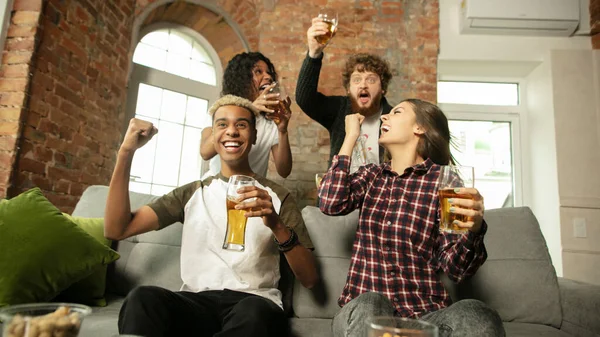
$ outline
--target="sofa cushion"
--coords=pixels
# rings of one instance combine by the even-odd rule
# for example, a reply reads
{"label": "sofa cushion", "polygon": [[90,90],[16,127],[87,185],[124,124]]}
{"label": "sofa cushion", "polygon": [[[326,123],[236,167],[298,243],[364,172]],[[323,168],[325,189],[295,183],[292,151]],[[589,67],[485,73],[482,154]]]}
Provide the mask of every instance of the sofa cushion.
{"label": "sofa cushion", "polygon": [[[131,237],[113,244],[113,247],[119,251],[121,257],[109,271],[109,275],[107,287],[110,292],[124,296],[134,287],[142,285],[153,285],[176,291],[180,289],[182,284],[180,272],[180,254],[182,227],[182,223],[177,223],[158,231],[153,231]],[[108,186],[90,186],[84,192],[74,211],[72,216],[89,217],[103,217],[108,191]],[[129,192],[131,209],[135,210],[158,198],[158,196],[147,195],[134,192]]]}
{"label": "sofa cushion", "polygon": [[293,307],[295,316],[303,318],[332,318],[340,309],[337,300],[341,293],[345,283],[350,263],[352,248],[358,222],[358,210],[344,216],[328,216],[322,213],[316,206],[306,206],[302,211],[302,216],[315,247],[315,254],[320,274],[320,283],[310,290],[305,288],[296,280],[293,295]]}
{"label": "sofa cushion", "polygon": [[498,311],[503,321],[508,322],[537,323],[560,327],[562,319],[558,284],[556,274],[551,262],[547,246],[536,218],[529,208],[525,207],[488,210],[485,214],[485,219],[488,225],[488,230],[484,240],[488,254],[488,259],[474,276],[457,287],[456,291],[458,298],[475,298],[483,301]]}
{"label": "sofa cushion", "polygon": [[0,306],[11,304],[48,301],[72,284],[91,274],[98,267],[112,262],[118,258],[119,254],[99,242],[66,217],[46,199],[39,188],[35,188],[21,194],[13,199],[0,201]]}
{"label": "sofa cushion", "polygon": [[[107,267],[106,265],[101,265],[90,275],[80,281],[73,284],[59,295],[58,300],[65,302],[72,302],[85,304],[95,306],[106,306],[106,302],[105,298]],[[101,218],[93,218],[73,217],[65,213],[63,215],[68,218],[105,246],[110,247],[112,241],[104,238],[104,220]]]}
{"label": "sofa cushion", "polygon": [[331,328],[332,320],[330,319],[308,318],[291,318],[290,323],[292,332],[291,337],[333,337],[332,326]]}
{"label": "sofa cushion", "polygon": [[505,331],[507,336],[511,337],[532,336],[555,337],[571,337],[573,336],[555,328],[549,326],[537,324],[523,323],[517,323],[509,322],[504,324]]}
{"label": "sofa cushion", "polygon": [[97,337],[118,336],[118,323],[119,313],[125,298],[123,297],[114,297],[110,295],[107,295],[107,299],[108,305],[104,307],[97,307],[93,308],[93,314],[84,318],[78,337]]}

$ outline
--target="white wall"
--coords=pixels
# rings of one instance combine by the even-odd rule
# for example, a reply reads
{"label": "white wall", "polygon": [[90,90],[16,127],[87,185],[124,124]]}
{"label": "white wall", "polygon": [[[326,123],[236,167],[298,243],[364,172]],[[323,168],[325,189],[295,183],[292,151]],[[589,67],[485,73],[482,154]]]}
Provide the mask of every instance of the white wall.
{"label": "white wall", "polygon": [[481,35],[460,35],[459,30],[459,12],[461,0],[440,0],[440,53],[439,58],[443,60],[464,60],[543,61],[549,50],[558,49],[591,49],[591,38],[579,36],[567,38],[561,37],[537,37],[515,36]]}
{"label": "white wall", "polygon": [[[523,204],[531,207],[540,223],[542,231],[549,247],[551,257],[558,274],[562,275],[560,203],[559,199],[557,145],[563,142],[556,134],[554,96],[555,89],[572,86],[577,88],[576,77],[570,77],[566,79],[553,78],[551,51],[558,50],[592,51],[591,38],[587,36],[561,37],[541,37],[459,34],[459,16],[461,0],[440,0],[440,48],[438,72],[440,79],[481,80],[499,81],[504,80],[517,80],[522,84],[521,101],[525,108],[521,113],[520,118],[522,132],[521,136],[523,167]],[[584,103],[586,114],[590,110],[589,96]],[[567,132],[562,132],[559,137],[573,137]],[[554,87],[556,81],[562,81],[560,86]],[[596,100],[600,100],[598,91],[595,95]],[[596,56],[596,64],[600,62]],[[597,124],[600,129],[600,119]]]}
{"label": "white wall", "polygon": [[[600,142],[600,132],[597,113],[597,100],[600,95],[600,87],[598,83],[600,75],[600,69],[594,60],[594,55],[598,56],[598,51],[580,50],[556,50],[551,52],[551,63],[553,82],[553,94],[555,123],[557,144],[558,180],[560,203],[561,236],[564,277],[600,285],[600,210],[600,152],[597,147]],[[585,221],[585,238],[574,234],[574,222]]]}
{"label": "white wall", "polygon": [[524,179],[527,183],[529,199],[526,203],[532,210],[537,218],[547,243],[551,258],[559,276],[562,276],[562,259],[560,227],[560,212],[557,165],[552,73],[550,61],[548,60],[535,69],[527,78],[527,128],[523,136],[528,138],[527,147],[523,152],[527,153],[524,174]]}

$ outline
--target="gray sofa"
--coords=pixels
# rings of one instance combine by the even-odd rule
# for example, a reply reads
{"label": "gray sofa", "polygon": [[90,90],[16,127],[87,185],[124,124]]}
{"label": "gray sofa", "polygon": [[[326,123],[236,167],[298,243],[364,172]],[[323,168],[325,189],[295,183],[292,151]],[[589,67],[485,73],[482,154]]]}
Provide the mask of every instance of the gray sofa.
{"label": "gray sofa", "polygon": [[[528,208],[512,208],[487,211],[485,217],[489,227],[485,240],[489,256],[487,261],[473,278],[458,287],[448,281],[446,285],[454,299],[465,298],[475,298],[484,301],[497,310],[503,319],[508,336],[573,336],[600,337],[600,287],[564,279],[557,278],[536,219]],[[292,314],[291,323],[295,335],[317,337],[332,336],[330,325],[332,317],[339,310],[337,299],[345,282],[358,215],[356,212],[343,217],[332,217],[324,215],[315,207],[308,206],[301,211],[316,248],[314,252],[319,262],[322,283],[313,290],[305,289],[290,277],[289,268],[283,274],[280,288],[284,293],[285,308]],[[134,287],[140,285],[156,285],[177,291],[181,287],[179,260],[182,224],[176,224],[163,230],[140,235],[114,244],[122,257],[110,266],[107,287],[108,306],[94,308],[93,314],[85,319],[80,337],[110,336],[117,333],[117,318],[124,296]],[[104,186],[91,186],[84,193],[74,211],[73,216],[102,217],[108,188]],[[153,196],[131,193],[131,204],[134,209],[154,200]]]}

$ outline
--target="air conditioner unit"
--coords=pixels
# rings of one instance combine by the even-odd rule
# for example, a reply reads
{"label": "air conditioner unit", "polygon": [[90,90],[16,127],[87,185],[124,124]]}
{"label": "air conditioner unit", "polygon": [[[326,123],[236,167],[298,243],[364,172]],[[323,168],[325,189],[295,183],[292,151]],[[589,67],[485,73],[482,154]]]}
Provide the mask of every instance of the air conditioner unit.
{"label": "air conditioner unit", "polygon": [[579,23],[579,0],[463,0],[461,4],[461,33],[480,34],[521,35],[546,36],[571,36],[575,31]]}

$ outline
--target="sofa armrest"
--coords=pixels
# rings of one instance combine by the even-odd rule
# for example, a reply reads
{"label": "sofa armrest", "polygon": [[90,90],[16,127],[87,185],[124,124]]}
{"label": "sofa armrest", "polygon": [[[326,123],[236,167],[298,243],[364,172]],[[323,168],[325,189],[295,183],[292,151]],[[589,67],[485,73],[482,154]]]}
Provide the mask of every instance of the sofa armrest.
{"label": "sofa armrest", "polygon": [[600,321],[597,316],[600,312],[600,286],[562,278],[558,278],[561,300],[563,318],[561,328],[562,330],[575,336],[600,336]]}

